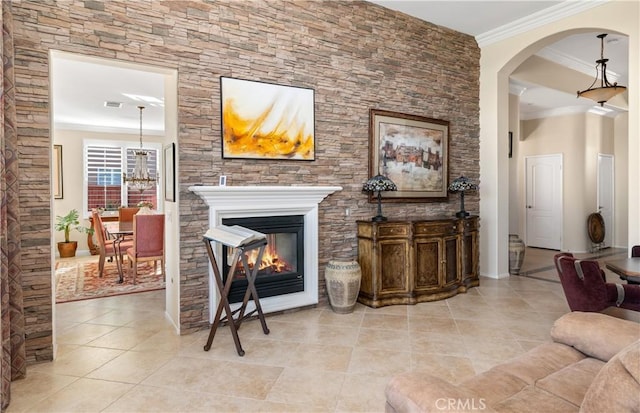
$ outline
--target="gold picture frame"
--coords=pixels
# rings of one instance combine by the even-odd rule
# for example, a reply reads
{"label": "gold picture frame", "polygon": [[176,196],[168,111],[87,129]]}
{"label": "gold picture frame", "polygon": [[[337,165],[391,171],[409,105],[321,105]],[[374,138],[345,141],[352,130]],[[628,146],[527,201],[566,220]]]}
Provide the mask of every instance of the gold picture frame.
{"label": "gold picture frame", "polygon": [[[399,190],[382,192],[383,202],[422,202],[447,200],[448,193],[449,122],[420,116],[375,109],[370,109],[369,146],[370,151],[369,164],[369,176],[384,175],[393,181]],[[375,194],[370,194],[369,202],[376,202]]]}
{"label": "gold picture frame", "polygon": [[315,160],[315,123],[314,90],[310,88],[294,87],[263,82],[239,79],[222,76],[220,80],[222,123],[222,158],[229,159],[290,160],[311,161]]}

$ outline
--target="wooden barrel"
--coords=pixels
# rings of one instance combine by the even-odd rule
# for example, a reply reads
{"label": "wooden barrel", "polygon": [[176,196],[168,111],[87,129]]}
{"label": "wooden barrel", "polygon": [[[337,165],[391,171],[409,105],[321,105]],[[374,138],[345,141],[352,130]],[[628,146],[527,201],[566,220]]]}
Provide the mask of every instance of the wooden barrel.
{"label": "wooden barrel", "polygon": [[605,236],[605,226],[603,218],[600,213],[593,213],[588,216],[587,224],[588,226],[588,234],[592,243],[596,244],[603,243]]}

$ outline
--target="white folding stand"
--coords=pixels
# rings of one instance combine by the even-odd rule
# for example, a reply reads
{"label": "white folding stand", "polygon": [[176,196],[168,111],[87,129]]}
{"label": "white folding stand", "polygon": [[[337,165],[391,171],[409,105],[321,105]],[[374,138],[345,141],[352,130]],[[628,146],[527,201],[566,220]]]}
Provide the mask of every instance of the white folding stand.
{"label": "white folding stand", "polygon": [[[238,355],[242,357],[245,353],[241,346],[237,330],[239,329],[243,320],[250,317],[257,312],[264,334],[269,334],[269,333],[256,289],[254,284],[259,268],[267,241],[266,239],[262,239],[243,245],[234,248],[234,253],[224,285],[215,257],[212,246],[212,242],[220,242],[207,237],[202,238],[206,245],[209,258],[214,273],[214,277],[220,294],[220,300],[218,304],[217,310],[204,351],[208,351],[211,347],[217,328],[221,322],[228,322],[234,341]],[[228,298],[229,293],[238,262],[241,259],[248,283],[241,307],[232,312]],[[258,248],[259,248],[258,256],[252,269],[248,266],[246,252]],[[245,315],[245,313],[249,299],[252,299],[255,305],[255,309]],[[225,312],[225,317],[221,319],[223,308]],[[232,247],[227,244],[221,242],[225,246]]]}

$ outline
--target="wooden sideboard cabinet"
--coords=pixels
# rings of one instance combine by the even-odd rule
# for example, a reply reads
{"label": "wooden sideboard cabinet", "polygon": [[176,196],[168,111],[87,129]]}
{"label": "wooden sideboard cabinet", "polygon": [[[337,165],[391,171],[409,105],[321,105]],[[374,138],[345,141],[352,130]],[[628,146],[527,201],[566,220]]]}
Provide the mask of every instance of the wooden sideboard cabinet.
{"label": "wooden sideboard cabinet", "polygon": [[453,296],[479,284],[478,271],[479,252],[478,247],[478,234],[479,222],[478,217],[472,216],[465,219],[452,218],[404,220],[392,220],[383,222],[357,221],[358,251],[358,259],[362,272],[362,278],[358,301],[368,306],[375,307],[397,304],[415,304],[419,302],[438,300]]}

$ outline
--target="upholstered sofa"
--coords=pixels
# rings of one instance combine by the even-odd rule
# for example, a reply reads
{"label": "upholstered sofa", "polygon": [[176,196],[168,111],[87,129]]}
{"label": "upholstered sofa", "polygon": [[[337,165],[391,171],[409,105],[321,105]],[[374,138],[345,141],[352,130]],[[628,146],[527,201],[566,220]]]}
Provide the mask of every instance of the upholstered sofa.
{"label": "upholstered sofa", "polygon": [[551,332],[552,341],[540,345],[526,353],[456,385],[452,384],[423,372],[408,372],[393,377],[386,387],[386,412],[458,412],[462,411],[485,412],[588,412],[640,412],[640,324],[594,312],[573,312],[564,315],[554,323]]}

